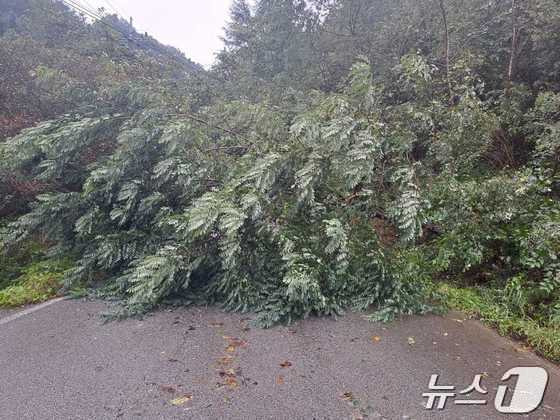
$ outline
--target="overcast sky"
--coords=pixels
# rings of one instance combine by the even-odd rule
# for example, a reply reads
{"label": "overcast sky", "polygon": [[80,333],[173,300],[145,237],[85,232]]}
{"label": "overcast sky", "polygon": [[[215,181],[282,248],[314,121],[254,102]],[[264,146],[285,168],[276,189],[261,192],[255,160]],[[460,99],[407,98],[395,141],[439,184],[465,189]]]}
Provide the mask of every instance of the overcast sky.
{"label": "overcast sky", "polygon": [[207,67],[213,63],[215,53],[221,49],[222,45],[220,38],[223,34],[223,28],[229,18],[229,8],[232,0],[78,0],[78,2],[89,8],[103,7],[109,12],[114,13],[111,4],[126,20],[132,15],[134,26],[141,32],[147,32],[161,42],[175,47],[183,51],[187,57]]}

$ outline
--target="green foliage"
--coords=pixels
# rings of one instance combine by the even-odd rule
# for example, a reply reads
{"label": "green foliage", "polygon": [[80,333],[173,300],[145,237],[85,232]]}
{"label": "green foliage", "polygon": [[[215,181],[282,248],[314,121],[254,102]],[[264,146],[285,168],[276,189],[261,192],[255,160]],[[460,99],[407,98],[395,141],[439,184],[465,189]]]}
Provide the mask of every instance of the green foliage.
{"label": "green foliage", "polygon": [[426,221],[422,215],[422,204],[419,188],[415,182],[414,168],[397,168],[393,174],[392,181],[400,187],[400,195],[389,209],[389,213],[401,232],[402,241],[413,242],[419,238],[422,234],[422,226]]}
{"label": "green foliage", "polygon": [[0,255],[0,289],[4,289],[13,283],[22,273],[23,268],[27,266],[31,261],[36,260],[42,257],[44,252],[44,246],[36,241],[29,241],[18,248],[17,252],[10,255]]}
{"label": "green foliage", "polygon": [[183,54],[173,48],[164,46],[146,34],[140,34],[127,22],[114,15],[103,14],[101,21],[88,24],[85,16],[76,14],[62,2],[49,0],[2,0],[0,10],[0,54],[3,58],[0,76],[2,100],[0,104],[0,141],[44,120],[60,117],[69,113],[88,113],[105,106],[113,100],[111,92],[123,85],[138,83],[181,75],[183,78],[185,72],[197,72],[203,70],[200,66],[185,58]]}
{"label": "green foliage", "polygon": [[56,295],[60,290],[62,286],[62,278],[65,270],[69,268],[70,264],[68,260],[47,260],[35,263],[26,267],[22,275],[14,281],[12,285],[0,290],[0,307],[14,307],[46,301]]}
{"label": "green foliage", "polygon": [[[1,213],[13,219],[2,233],[2,249],[11,254],[37,234],[45,236],[52,255],[78,255],[73,268],[65,273],[65,286],[104,283],[104,292],[123,299],[125,315],[144,312],[167,300],[220,304],[230,310],[258,312],[260,325],[268,326],[315,314],[335,315],[347,308],[376,308],[375,320],[438,309],[435,281],[460,276],[483,286],[491,281],[500,294],[500,314],[507,310],[546,329],[560,320],[560,273],[559,134],[560,109],[557,48],[560,8],[550,0],[525,2],[513,10],[502,1],[443,2],[443,11],[428,0],[260,1],[252,8],[244,0],[233,3],[231,24],[226,28],[226,47],[208,74],[172,51],[143,36],[142,46],[131,46],[127,36],[88,23],[57,4],[58,18],[43,18],[35,7],[24,10],[10,4],[17,21],[0,19],[0,48],[25,51],[25,60],[10,62],[9,69],[21,69],[31,79],[15,80],[9,94],[11,109],[26,110],[15,99],[24,88],[56,90],[43,98],[49,109],[35,115],[40,121],[0,145]],[[60,67],[44,58],[50,54],[63,59],[53,46],[68,45],[70,58]],[[139,36],[127,23],[106,15],[106,23],[117,25],[131,36]],[[103,57],[84,81],[83,68],[93,55]],[[47,43],[41,41],[50,28],[57,28]],[[63,106],[64,99],[79,103],[76,107]],[[441,24],[444,12],[448,31]],[[513,31],[521,36],[512,43]]]}
{"label": "green foliage", "polygon": [[[413,291],[409,279],[405,288],[387,264],[381,252],[373,259],[377,233],[370,227],[352,228],[357,218],[366,220],[373,208],[387,207],[402,235],[403,243],[410,243],[420,236],[422,203],[412,169],[374,173],[363,167],[361,153],[363,149],[373,161],[381,158],[368,149],[374,146],[395,162],[407,162],[401,146],[393,144],[392,130],[399,130],[398,123],[382,132],[376,111],[371,107],[373,90],[363,88],[371,76],[362,63],[354,68],[346,94],[323,97],[288,128],[271,131],[288,138],[282,143],[271,139],[240,156],[227,154],[228,145],[204,153],[216,136],[155,108],[136,112],[124,123],[105,117],[50,123],[25,132],[5,143],[2,151],[9,156],[10,167],[22,170],[33,160],[35,164],[28,176],[45,182],[66,181],[83,186],[75,192],[53,192],[38,196],[30,211],[9,225],[3,244],[12,248],[34,233],[42,233],[57,244],[57,251],[83,255],[67,278],[67,284],[95,278],[102,271],[114,281],[113,292],[125,297],[130,312],[144,311],[173,295],[206,301],[222,301],[228,308],[261,311],[263,326],[312,314],[334,314],[365,301],[378,305],[391,302],[395,313],[412,311],[399,296]],[[112,152],[80,170],[79,176],[61,176],[72,158],[91,146],[89,140],[101,135],[116,137]],[[372,184],[378,176],[395,185],[385,196],[375,197],[366,186],[359,194],[361,204],[349,207],[344,200],[361,183]],[[224,118],[238,118],[244,105],[239,103],[235,115],[226,109]],[[224,172],[220,160],[226,161],[230,171]],[[207,109],[208,116],[224,108]],[[63,153],[49,152],[64,146]],[[379,133],[374,141],[371,129]],[[148,105],[153,98],[146,94]],[[220,141],[230,140],[222,135]],[[353,161],[358,165],[350,170]]]}
{"label": "green foliage", "polygon": [[441,294],[449,308],[462,311],[468,315],[478,318],[483,322],[495,328],[503,335],[512,336],[516,338],[526,340],[536,352],[549,359],[556,362],[560,362],[560,331],[557,319],[545,320],[535,319],[531,316],[524,313],[527,302],[519,296],[522,291],[518,286],[510,286],[505,290],[490,288],[463,288],[451,285],[442,285],[440,289]]}

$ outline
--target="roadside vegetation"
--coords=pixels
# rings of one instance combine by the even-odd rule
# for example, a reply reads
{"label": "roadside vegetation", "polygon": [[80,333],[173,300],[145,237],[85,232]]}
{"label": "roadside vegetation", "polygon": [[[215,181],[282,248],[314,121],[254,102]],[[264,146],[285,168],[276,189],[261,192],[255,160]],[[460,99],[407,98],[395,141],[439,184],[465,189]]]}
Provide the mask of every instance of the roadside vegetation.
{"label": "roadside vegetation", "polygon": [[560,362],[560,325],[557,318],[542,317],[542,310],[532,307],[523,295],[524,302],[520,305],[511,305],[511,297],[502,289],[485,286],[473,287],[466,287],[461,284],[450,285],[442,284],[440,291],[449,309],[458,310],[496,329],[501,335],[508,336],[525,342],[540,355],[556,363]]}
{"label": "roadside vegetation", "polygon": [[61,289],[64,271],[68,269],[70,265],[68,261],[47,260],[39,262],[34,262],[25,267],[23,274],[12,281],[0,291],[0,308],[20,307],[24,305],[43,302],[57,295]]}
{"label": "roadside vegetation", "polygon": [[[102,294],[122,300],[122,316],[141,314],[166,301],[219,304],[230,310],[258,312],[260,326],[271,326],[308,316],[337,314],[346,309],[376,308],[374,319],[389,320],[401,314],[424,313],[452,306],[485,320],[501,332],[523,338],[542,354],[558,362],[558,329],[560,318],[560,7],[555,0],[516,1],[394,0],[259,0],[254,8],[241,0],[234,1],[223,49],[208,72],[115,16],[80,16],[62,3],[45,0],[8,1],[0,10],[0,51],[12,51],[4,78],[16,77],[2,86],[5,104],[0,110],[5,135],[0,146],[0,214],[7,222],[0,239],[5,258],[16,258],[36,234],[46,239],[49,257],[72,261],[63,276],[64,290],[83,284],[100,285]],[[53,283],[26,270],[16,287],[31,287],[37,278],[50,287]]]}
{"label": "roadside vegetation", "polygon": [[60,258],[52,258],[46,255],[48,247],[38,238],[34,238],[20,245],[17,251],[9,255],[0,255],[0,308],[12,308],[45,301],[59,294],[62,288],[64,272],[72,266],[70,259]]}

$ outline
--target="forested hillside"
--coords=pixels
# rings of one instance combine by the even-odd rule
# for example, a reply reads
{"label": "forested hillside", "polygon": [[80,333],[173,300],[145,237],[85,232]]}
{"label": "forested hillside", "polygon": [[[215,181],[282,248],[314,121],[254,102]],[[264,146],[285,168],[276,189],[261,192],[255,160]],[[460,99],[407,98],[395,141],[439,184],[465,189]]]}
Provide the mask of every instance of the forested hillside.
{"label": "forested hillside", "polygon": [[114,15],[88,25],[86,19],[92,20],[88,14],[77,15],[62,3],[34,0],[3,0],[0,4],[1,68],[0,139],[15,134],[23,128],[68,112],[76,112],[78,106],[91,106],[96,103],[108,100],[107,91],[125,83],[141,83],[153,78],[160,78],[162,74],[179,73],[188,69],[201,70],[201,68],[188,60],[178,51],[162,45],[145,34],[138,34],[129,23]]}
{"label": "forested hillside", "polygon": [[[35,259],[63,261],[64,290],[94,286],[105,296],[116,296],[123,301],[123,315],[142,313],[163,302],[222,304],[226,309],[258,311],[261,325],[268,326],[313,314],[338,314],[344,309],[375,309],[374,319],[389,320],[400,314],[423,313],[451,305],[488,319],[503,331],[525,338],[542,353],[560,361],[560,201],[560,6],[556,0],[258,0],[253,8],[243,0],[234,0],[224,37],[225,46],[209,72],[115,16],[81,16],[63,3],[47,0],[0,0],[0,138],[1,214],[5,221],[1,241],[5,261],[28,261],[38,241],[41,249]],[[22,270],[6,270],[4,282],[15,282]]]}

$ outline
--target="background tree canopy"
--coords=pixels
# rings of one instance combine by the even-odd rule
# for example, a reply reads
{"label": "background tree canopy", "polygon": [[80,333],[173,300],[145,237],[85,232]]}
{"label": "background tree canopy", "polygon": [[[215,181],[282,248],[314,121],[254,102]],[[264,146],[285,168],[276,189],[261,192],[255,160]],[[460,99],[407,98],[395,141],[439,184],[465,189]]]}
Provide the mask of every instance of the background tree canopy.
{"label": "background tree canopy", "polygon": [[111,14],[92,22],[60,2],[46,0],[0,0],[0,128],[0,183],[3,251],[13,257],[33,238],[41,237],[51,256],[63,256],[75,263],[65,274],[67,289],[80,284],[101,286],[102,293],[122,298],[124,314],[141,313],[164,301],[220,303],[230,310],[256,310],[265,326],[314,314],[336,314],[345,308],[377,308],[376,318],[389,319],[401,313],[421,313],[438,307],[445,298],[439,284],[448,278],[491,287],[508,311],[530,316],[539,328],[560,326],[560,207],[559,198],[560,94],[560,5],[554,0],[508,1],[468,0],[258,0],[253,8],[244,0],[235,0],[216,64],[209,72]]}

